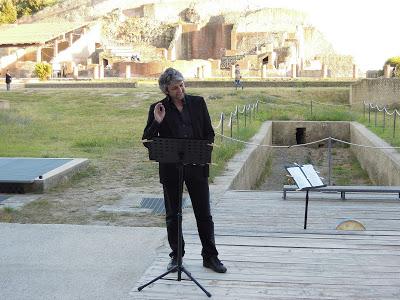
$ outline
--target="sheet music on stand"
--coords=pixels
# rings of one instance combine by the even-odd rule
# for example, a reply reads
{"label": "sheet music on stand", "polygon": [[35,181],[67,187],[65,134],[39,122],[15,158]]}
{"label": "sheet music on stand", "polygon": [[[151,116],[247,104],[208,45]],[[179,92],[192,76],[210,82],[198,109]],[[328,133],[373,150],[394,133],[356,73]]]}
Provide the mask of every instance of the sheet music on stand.
{"label": "sheet music on stand", "polygon": [[303,190],[312,188],[316,188],[326,186],[322,181],[321,179],[314,168],[311,164],[301,165],[296,164],[294,165],[285,167],[288,172],[294,180],[299,189],[299,190]]}

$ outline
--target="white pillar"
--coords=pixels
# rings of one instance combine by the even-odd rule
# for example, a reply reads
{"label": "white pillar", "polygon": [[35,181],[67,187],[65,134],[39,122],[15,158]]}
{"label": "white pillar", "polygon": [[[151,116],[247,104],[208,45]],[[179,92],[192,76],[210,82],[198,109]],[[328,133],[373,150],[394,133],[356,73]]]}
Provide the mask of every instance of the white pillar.
{"label": "white pillar", "polygon": [[42,56],[41,54],[42,48],[40,45],[36,51],[36,62],[38,63],[42,61]]}
{"label": "white pillar", "polygon": [[198,79],[202,79],[201,75],[202,77],[201,71],[201,67],[197,67],[197,71],[196,69],[197,73],[197,77]]}
{"label": "white pillar", "polygon": [[384,78],[390,78],[391,76],[391,68],[390,64],[386,64],[384,67]]}
{"label": "white pillar", "polygon": [[296,78],[297,76],[297,66],[296,64],[292,64],[291,67],[291,76],[292,78]]}
{"label": "white pillar", "polygon": [[93,79],[99,79],[99,65],[96,64],[94,67],[93,72]]}
{"label": "white pillar", "polygon": [[353,64],[353,74],[352,78],[355,79],[359,78],[358,77],[358,69],[356,64]]}
{"label": "white pillar", "polygon": [[327,66],[326,64],[322,64],[321,74],[321,78],[327,78],[328,70],[327,71]]}
{"label": "white pillar", "polygon": [[53,53],[53,57],[56,57],[58,54],[58,41],[57,38],[54,42]]}
{"label": "white pillar", "polygon": [[231,78],[234,79],[235,77],[235,65],[233,65],[235,64],[231,65]]}
{"label": "white pillar", "polygon": [[130,64],[126,64],[125,67],[125,78],[127,79],[131,78],[131,66]]}
{"label": "white pillar", "polygon": [[99,67],[99,79],[104,79],[104,65],[101,63]]}
{"label": "white pillar", "polygon": [[261,75],[262,79],[266,79],[267,77],[267,66],[266,64],[262,64]]}
{"label": "white pillar", "polygon": [[76,79],[78,78],[78,71],[79,71],[77,66],[73,66],[73,78]]}

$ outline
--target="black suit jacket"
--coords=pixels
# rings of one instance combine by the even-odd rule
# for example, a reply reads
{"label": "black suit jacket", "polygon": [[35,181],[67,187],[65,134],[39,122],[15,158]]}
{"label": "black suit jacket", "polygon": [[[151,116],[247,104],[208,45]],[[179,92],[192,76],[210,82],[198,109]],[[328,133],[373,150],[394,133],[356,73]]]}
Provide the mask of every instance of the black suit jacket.
{"label": "black suit jacket", "polygon": [[[149,110],[147,123],[143,135],[142,139],[150,139],[156,136],[160,137],[171,138],[178,137],[178,127],[177,120],[174,119],[168,104],[168,101],[172,101],[167,97],[162,100],[151,105]],[[193,139],[208,139],[212,144],[215,135],[205,101],[202,97],[197,96],[185,95],[185,105],[187,105],[193,128]],[[161,183],[176,182],[178,178],[178,172],[175,164],[171,164],[159,163],[159,174]],[[185,178],[191,177],[202,178],[207,178],[209,175],[209,165],[203,166],[185,166]],[[164,105],[166,114],[162,122],[158,123],[154,118],[154,106],[160,102]]]}

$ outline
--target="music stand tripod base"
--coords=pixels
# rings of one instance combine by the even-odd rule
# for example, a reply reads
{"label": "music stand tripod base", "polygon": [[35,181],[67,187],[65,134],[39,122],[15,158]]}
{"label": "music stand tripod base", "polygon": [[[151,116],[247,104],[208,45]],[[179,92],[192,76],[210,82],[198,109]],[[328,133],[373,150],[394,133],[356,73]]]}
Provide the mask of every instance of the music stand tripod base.
{"label": "music stand tripod base", "polygon": [[137,288],[140,291],[149,285],[164,277],[170,273],[177,271],[177,281],[181,281],[181,272],[185,273],[209,298],[211,295],[182,265],[182,204],[183,182],[183,169],[185,164],[206,164],[211,162],[211,155],[212,147],[209,140],[178,139],[172,138],[153,138],[152,140],[147,142],[146,145],[149,150],[149,156],[150,160],[154,160],[163,163],[176,163],[178,170],[178,214],[177,212],[178,228],[177,266],[153,279],[147,283]]}

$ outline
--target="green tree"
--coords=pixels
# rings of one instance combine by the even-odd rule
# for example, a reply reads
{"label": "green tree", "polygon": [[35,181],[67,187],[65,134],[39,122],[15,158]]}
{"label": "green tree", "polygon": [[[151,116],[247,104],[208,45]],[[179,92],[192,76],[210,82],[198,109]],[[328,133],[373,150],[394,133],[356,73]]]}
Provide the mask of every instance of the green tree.
{"label": "green tree", "polygon": [[396,57],[392,57],[388,59],[385,63],[386,64],[390,64],[392,68],[393,67],[396,67],[394,66],[400,65],[400,56],[394,56]]}
{"label": "green tree", "polygon": [[395,68],[394,71],[394,76],[400,78],[400,56],[396,56],[388,59],[385,63],[385,65],[390,64],[390,66]]}
{"label": "green tree", "polygon": [[45,81],[43,80],[47,80],[50,78],[52,71],[51,65],[45,62],[40,62],[35,65],[35,67],[34,74],[38,76],[40,80]]}
{"label": "green tree", "polygon": [[54,5],[54,4],[58,2],[58,0],[14,0],[17,10],[17,12],[18,18],[25,15],[31,15],[39,11],[48,6]]}
{"label": "green tree", "polygon": [[2,1],[0,0],[0,24],[6,24],[13,23],[16,21],[17,17],[17,11],[15,6],[12,0],[4,0]]}

